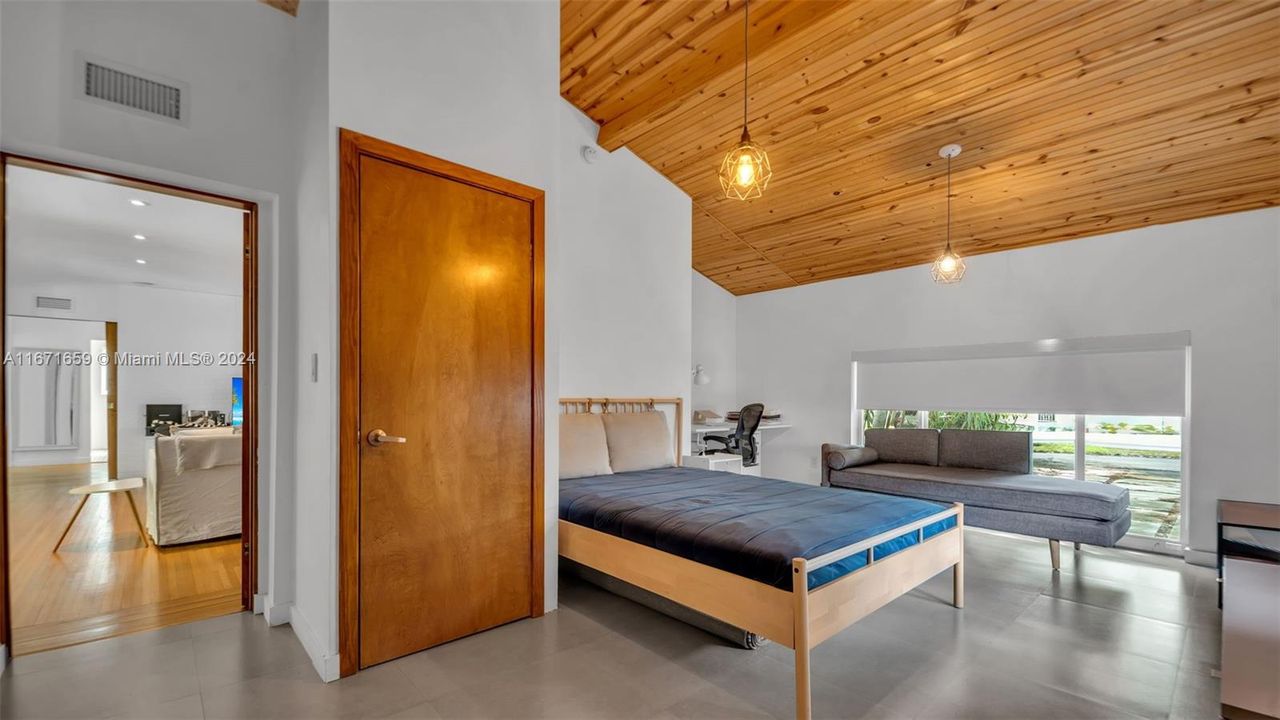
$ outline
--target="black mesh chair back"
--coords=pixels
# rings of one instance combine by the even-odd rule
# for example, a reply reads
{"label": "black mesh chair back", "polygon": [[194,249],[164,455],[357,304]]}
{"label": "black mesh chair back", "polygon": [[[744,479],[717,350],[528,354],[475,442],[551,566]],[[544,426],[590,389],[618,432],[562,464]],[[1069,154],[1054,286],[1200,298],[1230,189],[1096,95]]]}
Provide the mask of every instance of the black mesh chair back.
{"label": "black mesh chair back", "polygon": [[753,466],[757,464],[756,432],[760,424],[764,411],[764,404],[753,403],[745,406],[740,410],[736,428],[732,434],[727,436],[707,435],[703,437],[703,443],[717,443],[724,448],[706,448],[705,454],[725,453],[741,455],[743,466]]}
{"label": "black mesh chair back", "polygon": [[743,460],[743,464],[748,466],[756,464],[757,451],[755,437],[764,412],[764,405],[760,403],[752,403],[743,407],[740,412],[734,436],[740,449]]}

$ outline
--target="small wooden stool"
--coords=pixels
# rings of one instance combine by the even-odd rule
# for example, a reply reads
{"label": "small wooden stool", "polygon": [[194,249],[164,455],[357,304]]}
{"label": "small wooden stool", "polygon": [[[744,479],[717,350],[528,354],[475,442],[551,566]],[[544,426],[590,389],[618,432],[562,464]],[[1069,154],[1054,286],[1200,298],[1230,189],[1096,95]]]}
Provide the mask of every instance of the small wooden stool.
{"label": "small wooden stool", "polygon": [[144,480],[140,477],[122,479],[85,485],[74,488],[67,492],[71,495],[78,495],[83,496],[52,552],[56,553],[65,539],[74,523],[91,495],[103,493],[124,493],[129,505],[145,547],[149,546],[149,540],[142,524],[130,491],[143,488]]}

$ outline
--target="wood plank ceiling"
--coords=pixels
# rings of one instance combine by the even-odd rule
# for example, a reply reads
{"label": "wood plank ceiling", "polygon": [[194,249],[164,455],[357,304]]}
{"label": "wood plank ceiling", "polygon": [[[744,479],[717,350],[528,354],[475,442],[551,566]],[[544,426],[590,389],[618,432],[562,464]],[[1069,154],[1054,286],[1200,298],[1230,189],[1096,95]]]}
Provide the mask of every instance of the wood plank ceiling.
{"label": "wood plank ceiling", "polygon": [[954,233],[956,249],[966,256],[1277,204],[1280,194],[1280,4],[1270,0],[863,0],[852,2],[757,0],[751,4],[750,131],[769,151],[775,174],[762,198],[746,202],[723,198],[715,172],[741,131],[742,1],[563,0],[561,93],[601,125],[599,144],[610,151],[625,145],[693,197],[693,267],[737,295],[931,262],[943,249],[945,223],[945,165],[936,151],[952,141],[965,147],[954,163]]}

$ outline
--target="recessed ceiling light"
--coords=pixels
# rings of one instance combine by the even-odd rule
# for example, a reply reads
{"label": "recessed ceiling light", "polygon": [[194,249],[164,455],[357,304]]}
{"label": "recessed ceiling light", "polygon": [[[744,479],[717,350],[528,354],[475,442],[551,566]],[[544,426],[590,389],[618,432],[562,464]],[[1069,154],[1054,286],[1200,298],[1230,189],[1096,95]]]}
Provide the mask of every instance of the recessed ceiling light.
{"label": "recessed ceiling light", "polygon": [[138,264],[143,265],[147,264],[147,260],[140,258],[139,258],[134,261]]}
{"label": "recessed ceiling light", "polygon": [[139,241],[143,241],[147,240],[147,236],[140,234],[134,234],[133,237],[134,239]]}
{"label": "recessed ceiling light", "polygon": [[129,201],[131,205],[138,207],[144,207],[149,205],[150,203],[146,201],[139,199],[134,198]]}

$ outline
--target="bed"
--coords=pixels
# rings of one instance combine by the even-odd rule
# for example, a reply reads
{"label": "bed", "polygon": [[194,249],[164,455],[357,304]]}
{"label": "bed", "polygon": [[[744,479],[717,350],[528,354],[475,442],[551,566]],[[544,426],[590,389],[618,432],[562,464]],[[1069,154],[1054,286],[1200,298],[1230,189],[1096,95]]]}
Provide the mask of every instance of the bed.
{"label": "bed", "polygon": [[562,398],[562,414],[652,412],[665,405],[673,410],[675,430],[673,466],[569,477],[560,481],[559,553],[563,557],[795,650],[796,718],[811,718],[809,659],[810,649],[945,569],[953,572],[953,605],[963,607],[963,509],[962,505],[821,487],[678,466],[683,405],[679,398],[625,399]]}

